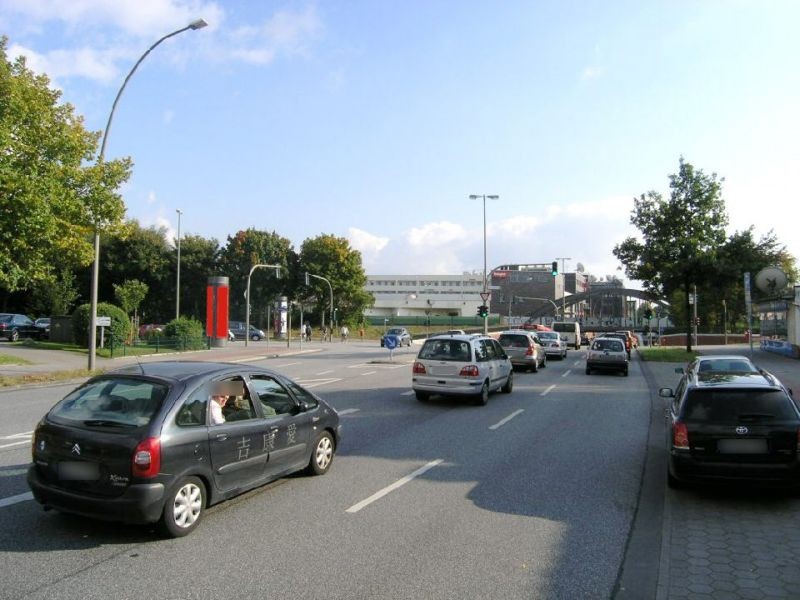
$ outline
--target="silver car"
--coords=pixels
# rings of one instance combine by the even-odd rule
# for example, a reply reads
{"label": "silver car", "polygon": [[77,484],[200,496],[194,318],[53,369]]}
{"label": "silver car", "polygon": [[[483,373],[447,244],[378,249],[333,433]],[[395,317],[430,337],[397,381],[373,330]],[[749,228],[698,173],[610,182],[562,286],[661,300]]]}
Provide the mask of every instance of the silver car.
{"label": "silver car", "polygon": [[624,342],[618,338],[606,337],[598,337],[592,343],[587,353],[586,374],[590,375],[593,370],[606,370],[617,371],[628,377],[629,364],[628,357]]}
{"label": "silver car", "polygon": [[566,359],[568,350],[566,341],[562,338],[559,333],[550,331],[538,331],[537,335],[545,349],[546,356],[556,356],[562,359]]}
{"label": "silver car", "polygon": [[538,372],[539,367],[546,367],[547,358],[545,350],[541,344],[536,334],[523,330],[510,330],[499,333],[498,341],[510,358],[514,367],[520,367]]}
{"label": "silver car", "polygon": [[477,405],[486,405],[491,392],[501,390],[505,393],[510,393],[513,388],[513,371],[511,361],[501,345],[495,340],[485,335],[450,335],[431,338],[425,341],[412,367],[412,387],[418,400],[427,401],[431,395],[443,395],[466,396],[473,398]]}

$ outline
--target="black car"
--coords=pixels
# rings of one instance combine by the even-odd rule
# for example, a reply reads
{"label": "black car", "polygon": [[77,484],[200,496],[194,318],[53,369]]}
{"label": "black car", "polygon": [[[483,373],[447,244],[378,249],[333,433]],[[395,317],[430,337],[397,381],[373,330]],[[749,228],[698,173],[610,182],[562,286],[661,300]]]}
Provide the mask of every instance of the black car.
{"label": "black car", "polygon": [[38,339],[41,337],[42,331],[37,327],[32,319],[22,314],[0,313],[0,338],[5,338],[10,341],[15,342],[22,338],[28,337]]}
{"label": "black car", "polygon": [[[126,367],[91,379],[56,404],[37,425],[32,442],[33,461],[26,478],[36,500],[46,508],[107,520],[135,523],[159,523],[164,533],[174,538],[188,534],[199,524],[205,508],[303,468],[317,476],[328,472],[340,439],[339,416],[334,409],[312,393],[278,373],[253,366],[199,362],[162,362]],[[213,425],[215,417],[224,422]]]}
{"label": "black car", "polygon": [[685,482],[717,482],[748,480],[771,484],[800,485],[800,411],[783,385],[768,373],[690,371],[682,377],[676,390],[661,388],[658,394],[671,400],[667,413],[668,483],[673,488]]}

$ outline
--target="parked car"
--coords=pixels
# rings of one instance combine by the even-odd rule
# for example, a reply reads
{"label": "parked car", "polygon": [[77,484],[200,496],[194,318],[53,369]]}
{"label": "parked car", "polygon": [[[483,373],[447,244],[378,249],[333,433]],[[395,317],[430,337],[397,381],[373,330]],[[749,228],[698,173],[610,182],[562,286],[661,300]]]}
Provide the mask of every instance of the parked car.
{"label": "parked car", "polygon": [[48,339],[50,334],[51,319],[48,317],[43,317],[35,320],[34,324],[39,330],[39,339]]}
{"label": "parked car", "polygon": [[[320,475],[328,472],[341,437],[338,413],[326,402],[279,373],[249,365],[200,362],[158,362],[133,365],[91,379],[67,395],[47,413],[34,430],[32,445],[33,461],[26,478],[36,501],[49,509],[101,519],[131,523],[158,523],[165,534],[172,537],[185,536],[198,526],[207,507],[304,468],[310,473]],[[210,403],[216,402],[224,422],[214,425]]]}
{"label": "parked car", "polygon": [[733,482],[745,480],[771,484],[800,485],[800,454],[797,450],[800,428],[800,411],[783,385],[767,372],[751,372],[689,371],[683,375],[676,389],[660,388],[659,395],[671,400],[667,412],[668,485],[673,488],[688,482]]}
{"label": "parked car", "polygon": [[380,342],[381,347],[385,347],[385,337],[388,335],[392,335],[399,338],[399,346],[401,347],[405,345],[410,347],[413,341],[410,332],[406,328],[400,327],[395,327],[387,330],[385,334],[381,337]]}
{"label": "parked car", "polygon": [[5,313],[0,313],[0,338],[5,338],[11,342],[15,342],[22,338],[30,338],[39,339],[42,334],[42,330],[36,326],[33,320],[26,316],[21,314]]}
{"label": "parked car", "polygon": [[597,337],[591,344],[587,353],[587,360],[585,370],[586,374],[590,375],[593,370],[606,370],[617,371],[628,377],[629,365],[628,355],[623,341],[617,338],[605,337]]}
{"label": "parked car", "polygon": [[498,337],[498,341],[509,357],[514,367],[520,367],[537,372],[540,367],[546,367],[547,359],[547,355],[536,334],[523,330],[509,330],[500,333]]}
{"label": "parked car", "polygon": [[430,338],[425,341],[412,367],[412,387],[418,400],[425,401],[435,394],[440,395],[466,396],[472,398],[476,404],[483,405],[487,404],[490,392],[501,390],[505,393],[511,393],[513,386],[513,371],[511,361],[498,341],[483,335],[453,335]]}
{"label": "parked car", "polygon": [[559,333],[551,331],[539,331],[535,333],[544,347],[547,356],[556,356],[561,359],[566,359],[568,350],[567,344],[561,337]]}
{"label": "parked car", "polygon": [[234,337],[237,339],[245,339],[246,337],[253,341],[259,341],[265,339],[266,335],[264,331],[250,324],[249,329],[249,335],[244,334],[247,331],[245,322],[235,321],[229,321],[229,332],[233,333]]}

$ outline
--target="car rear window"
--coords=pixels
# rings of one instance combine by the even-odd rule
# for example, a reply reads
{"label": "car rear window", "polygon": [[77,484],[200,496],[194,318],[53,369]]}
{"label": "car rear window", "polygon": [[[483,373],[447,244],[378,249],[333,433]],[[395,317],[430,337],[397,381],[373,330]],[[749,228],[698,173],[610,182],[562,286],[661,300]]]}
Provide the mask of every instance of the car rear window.
{"label": "car rear window", "polygon": [[72,392],[52,409],[48,416],[59,422],[81,423],[87,426],[123,427],[127,428],[147,425],[158,410],[167,394],[168,389],[166,385],[144,380],[125,378],[107,378],[90,382]]}
{"label": "car rear window", "polygon": [[501,335],[499,338],[500,345],[504,348],[528,348],[530,345],[530,340],[528,336],[522,335],[511,334],[509,335]]}
{"label": "car rear window", "polygon": [[752,422],[797,420],[797,415],[787,394],[779,390],[721,389],[697,389],[689,391],[684,412],[684,421],[689,422],[706,422],[728,424]]}
{"label": "car rear window", "polygon": [[438,340],[432,339],[426,341],[419,353],[418,358],[425,359],[451,361],[466,362],[471,360],[470,344],[466,341],[454,340]]}
{"label": "car rear window", "polygon": [[604,350],[621,352],[625,349],[622,342],[618,340],[610,340],[604,339],[602,340],[596,340],[592,346],[592,350],[604,351]]}

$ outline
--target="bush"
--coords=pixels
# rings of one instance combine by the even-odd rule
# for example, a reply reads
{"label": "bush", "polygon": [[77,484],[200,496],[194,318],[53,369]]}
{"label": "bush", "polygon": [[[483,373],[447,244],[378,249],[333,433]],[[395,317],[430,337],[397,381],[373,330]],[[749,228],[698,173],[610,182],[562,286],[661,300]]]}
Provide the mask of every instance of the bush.
{"label": "bush", "polygon": [[174,342],[177,348],[182,349],[193,350],[205,348],[207,343],[204,330],[203,324],[194,319],[186,317],[180,317],[169,322],[165,327],[163,335],[170,341]]}
{"label": "bush", "polygon": [[[111,317],[111,328],[105,328],[105,340],[107,346],[113,342],[114,346],[122,345],[130,338],[131,330],[131,324],[129,318],[121,308],[109,303],[98,303],[97,308],[97,316],[104,316]],[[80,346],[88,347],[88,329],[90,320],[91,304],[85,304],[78,307],[73,313],[72,317],[73,335],[75,343]]]}

